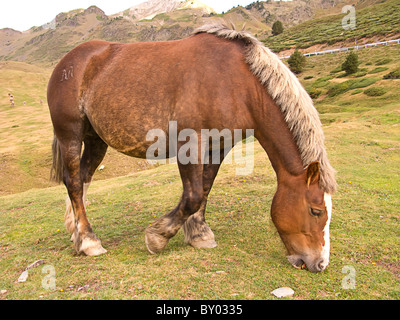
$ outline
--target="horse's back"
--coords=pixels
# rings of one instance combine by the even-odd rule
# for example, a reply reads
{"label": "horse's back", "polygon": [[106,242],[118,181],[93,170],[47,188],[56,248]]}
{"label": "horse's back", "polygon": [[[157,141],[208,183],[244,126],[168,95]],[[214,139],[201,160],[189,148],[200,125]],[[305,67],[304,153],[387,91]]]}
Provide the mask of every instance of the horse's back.
{"label": "horse's back", "polygon": [[[248,97],[255,96],[248,94],[248,87],[257,82],[245,62],[244,55],[245,48],[241,42],[223,39],[207,34],[199,34],[192,37],[174,41],[121,44],[101,41],[93,41],[80,45],[69,53],[57,66],[48,88],[56,87],[55,94],[59,94],[61,90],[71,104],[75,104],[74,117],[87,117],[93,127],[102,139],[117,150],[139,156],[149,145],[144,142],[149,129],[160,129],[167,133],[169,121],[178,121],[178,130],[186,128],[197,130],[211,128],[244,128],[247,123],[240,123],[240,119],[250,119],[237,114],[246,114],[246,108],[249,104]],[[68,77],[68,69],[72,65],[74,78]],[[67,110],[74,107],[64,105]]]}
{"label": "horse's back", "polygon": [[254,78],[244,60],[243,53],[245,49],[240,43],[218,38],[212,35],[200,34],[195,36],[181,40],[160,42],[134,43],[121,45],[107,66],[93,75],[85,98],[88,111],[114,108],[121,109],[122,106],[130,107],[125,110],[140,112],[144,110],[148,113],[154,112],[158,113],[163,112],[184,115],[183,109],[190,108],[191,112],[190,116],[191,120],[194,113],[205,113],[205,109],[217,105],[221,107],[229,103],[234,104],[236,98],[240,95],[241,89],[246,87],[248,83],[248,77]]}

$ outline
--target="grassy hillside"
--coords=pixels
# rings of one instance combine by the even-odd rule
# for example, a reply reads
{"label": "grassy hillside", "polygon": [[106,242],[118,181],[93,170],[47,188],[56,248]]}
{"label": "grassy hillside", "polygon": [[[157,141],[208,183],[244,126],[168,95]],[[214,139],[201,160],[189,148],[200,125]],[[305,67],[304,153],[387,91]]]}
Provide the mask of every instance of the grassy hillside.
{"label": "grassy hillside", "polygon": [[[89,191],[88,215],[94,229],[109,253],[96,258],[76,256],[63,224],[65,187],[57,186],[0,196],[0,274],[0,290],[6,290],[1,299],[274,299],[270,292],[278,287],[289,286],[295,290],[294,299],[400,299],[400,218],[398,209],[400,205],[400,106],[399,80],[382,80],[384,75],[400,67],[398,60],[400,46],[359,51],[362,71],[357,77],[345,77],[335,69],[344,60],[344,55],[330,55],[307,58],[307,68],[300,78],[309,91],[314,88],[321,91],[315,103],[325,127],[327,151],[337,172],[339,190],[333,199],[334,209],[331,227],[331,263],[321,275],[292,268],[287,261],[284,248],[269,216],[270,207],[275,188],[275,176],[264,151],[255,142],[255,170],[250,176],[235,176],[235,166],[223,164],[210,196],[207,217],[219,246],[211,250],[197,250],[184,244],[182,232],[172,239],[163,253],[153,256],[148,254],[144,244],[144,229],[157,217],[171,210],[178,202],[181,192],[181,183],[176,165],[162,166],[124,176],[94,182]],[[12,89],[27,100],[32,107],[23,109],[19,104],[11,111],[4,96],[1,101],[2,131],[1,165],[8,163],[16,168],[21,167],[24,158],[16,157],[8,161],[6,155],[17,151],[23,156],[32,144],[31,159],[42,158],[31,161],[49,169],[51,133],[46,108],[36,104],[37,97],[43,96],[46,71],[32,70],[30,66],[18,64],[1,73],[2,92]],[[20,274],[29,264],[41,258],[55,269],[56,289],[49,290],[42,287],[42,281],[46,275],[40,266],[29,271],[29,279],[24,283],[15,283]],[[350,89],[329,97],[328,90],[340,83],[358,79],[373,83],[366,87]],[[19,81],[11,82],[19,74],[16,68],[28,68],[30,79],[24,86],[18,87]],[[348,267],[355,269],[355,289],[344,289]],[[368,96],[363,92],[372,87],[384,87],[387,91],[381,96]],[[22,179],[9,174],[0,178],[2,188],[5,180],[11,188]],[[106,160],[132,159],[123,156],[117,159],[110,152]],[[32,177],[32,184],[41,180],[37,177]],[[40,82],[43,89],[33,89]],[[4,74],[9,74],[9,78],[3,80]],[[97,172],[97,178],[105,173]],[[376,81],[364,80],[375,77]]]}
{"label": "grassy hillside", "polygon": [[[51,70],[19,62],[10,62],[0,62],[0,142],[0,195],[20,192],[35,188],[42,188],[52,186],[49,180],[49,170],[52,161],[51,154],[51,144],[53,137],[53,130],[47,105],[46,96],[47,85]],[[97,177],[101,179],[108,178],[117,174],[123,175],[151,167],[145,160],[139,160],[128,158],[112,150],[109,150],[104,170],[98,173]],[[7,93],[13,93],[16,107],[11,107]]]}
{"label": "grassy hillside", "polygon": [[352,41],[377,36],[389,36],[395,34],[400,34],[400,2],[397,0],[390,0],[379,4],[365,7],[360,9],[356,9],[356,29],[343,29],[342,24],[342,19],[347,14],[341,14],[326,16],[321,18],[309,20],[292,28],[287,29],[281,34],[277,36],[272,36],[265,40],[266,45],[276,52],[289,49],[294,47],[301,48],[307,48],[319,44],[325,44],[332,45],[338,42],[345,41]]}

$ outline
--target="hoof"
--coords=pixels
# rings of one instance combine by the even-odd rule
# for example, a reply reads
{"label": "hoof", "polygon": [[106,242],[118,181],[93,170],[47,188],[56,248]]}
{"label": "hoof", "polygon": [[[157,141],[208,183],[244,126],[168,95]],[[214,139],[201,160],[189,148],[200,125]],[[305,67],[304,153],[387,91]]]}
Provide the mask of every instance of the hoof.
{"label": "hoof", "polygon": [[98,256],[107,252],[107,250],[106,250],[102,247],[101,242],[96,236],[92,237],[87,237],[82,240],[79,252],[81,252],[88,256]]}
{"label": "hoof", "polygon": [[145,236],[145,242],[147,249],[148,250],[150,254],[156,254],[163,250],[166,246],[169,240],[169,239],[165,237],[158,234],[154,233],[151,232],[146,229]]}
{"label": "hoof", "polygon": [[184,233],[185,237],[185,242],[195,248],[202,249],[214,248],[218,245],[215,240],[214,234],[210,228],[205,221],[203,216],[204,212],[199,211],[191,217],[190,216],[183,226]]}
{"label": "hoof", "polygon": [[208,249],[217,247],[217,242],[214,240],[199,240],[197,241],[193,241],[189,243],[192,247],[199,249]]}

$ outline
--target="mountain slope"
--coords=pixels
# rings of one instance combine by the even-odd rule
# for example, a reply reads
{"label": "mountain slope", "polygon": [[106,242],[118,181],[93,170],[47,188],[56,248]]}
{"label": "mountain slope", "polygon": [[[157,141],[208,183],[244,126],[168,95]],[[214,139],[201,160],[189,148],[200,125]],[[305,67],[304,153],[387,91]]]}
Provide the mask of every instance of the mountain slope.
{"label": "mountain slope", "polygon": [[166,13],[180,9],[185,9],[190,8],[203,10],[205,14],[209,14],[214,11],[212,8],[196,0],[149,0],[138,5],[132,7],[122,12],[118,13],[112,16],[123,16],[126,18],[130,18],[134,20],[152,19],[158,14],[162,13]]}
{"label": "mountain slope", "polygon": [[[34,27],[24,32],[16,31],[8,28],[0,30],[0,60],[12,60],[52,66],[66,53],[76,46],[83,42],[94,39],[121,42],[176,40],[189,36],[194,29],[204,24],[219,21],[229,25],[233,24],[239,29],[245,28],[277,52],[294,46],[305,48],[320,43],[333,43],[354,37],[362,38],[378,33],[384,35],[395,32],[400,24],[399,17],[399,4],[398,0],[317,0],[300,0],[291,2],[257,1],[250,4],[245,7],[237,6],[222,14],[217,14],[210,8],[195,0],[150,0],[144,3],[108,17],[101,9],[94,6],[59,14],[53,21],[40,27]],[[340,23],[344,15],[340,13],[345,4],[355,4],[357,9],[357,29],[353,31],[343,30]],[[285,28],[284,34],[271,37],[271,26],[277,20],[281,20]]]}
{"label": "mountain slope", "polygon": [[85,10],[79,9],[65,13],[60,13],[55,19],[55,23],[54,28],[34,27],[27,31],[23,32],[16,32],[4,31],[5,29],[0,30],[0,60],[9,60],[22,61],[32,63],[38,63],[51,64],[59,59],[75,46],[89,39],[89,36],[103,21],[109,19],[102,10],[93,6]]}
{"label": "mountain slope", "polygon": [[286,30],[280,35],[268,38],[264,41],[266,45],[276,52],[293,48],[308,48],[314,45],[326,43],[330,45],[344,41],[360,42],[362,38],[371,38],[376,36],[387,37],[400,34],[400,1],[396,0],[390,0],[369,6],[365,6],[365,1],[360,1],[361,8],[356,7],[356,29],[344,29],[342,26],[342,19],[347,14],[339,14],[326,16],[316,19],[309,20]]}

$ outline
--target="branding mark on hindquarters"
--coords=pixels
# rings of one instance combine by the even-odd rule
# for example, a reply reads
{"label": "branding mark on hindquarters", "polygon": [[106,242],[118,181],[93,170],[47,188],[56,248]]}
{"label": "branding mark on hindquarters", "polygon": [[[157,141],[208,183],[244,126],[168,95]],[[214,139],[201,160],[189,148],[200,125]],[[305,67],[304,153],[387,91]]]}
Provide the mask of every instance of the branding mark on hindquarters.
{"label": "branding mark on hindquarters", "polygon": [[62,75],[60,82],[61,80],[61,82],[66,81],[74,77],[74,70],[73,66],[68,67],[70,68],[64,69],[63,68]]}

